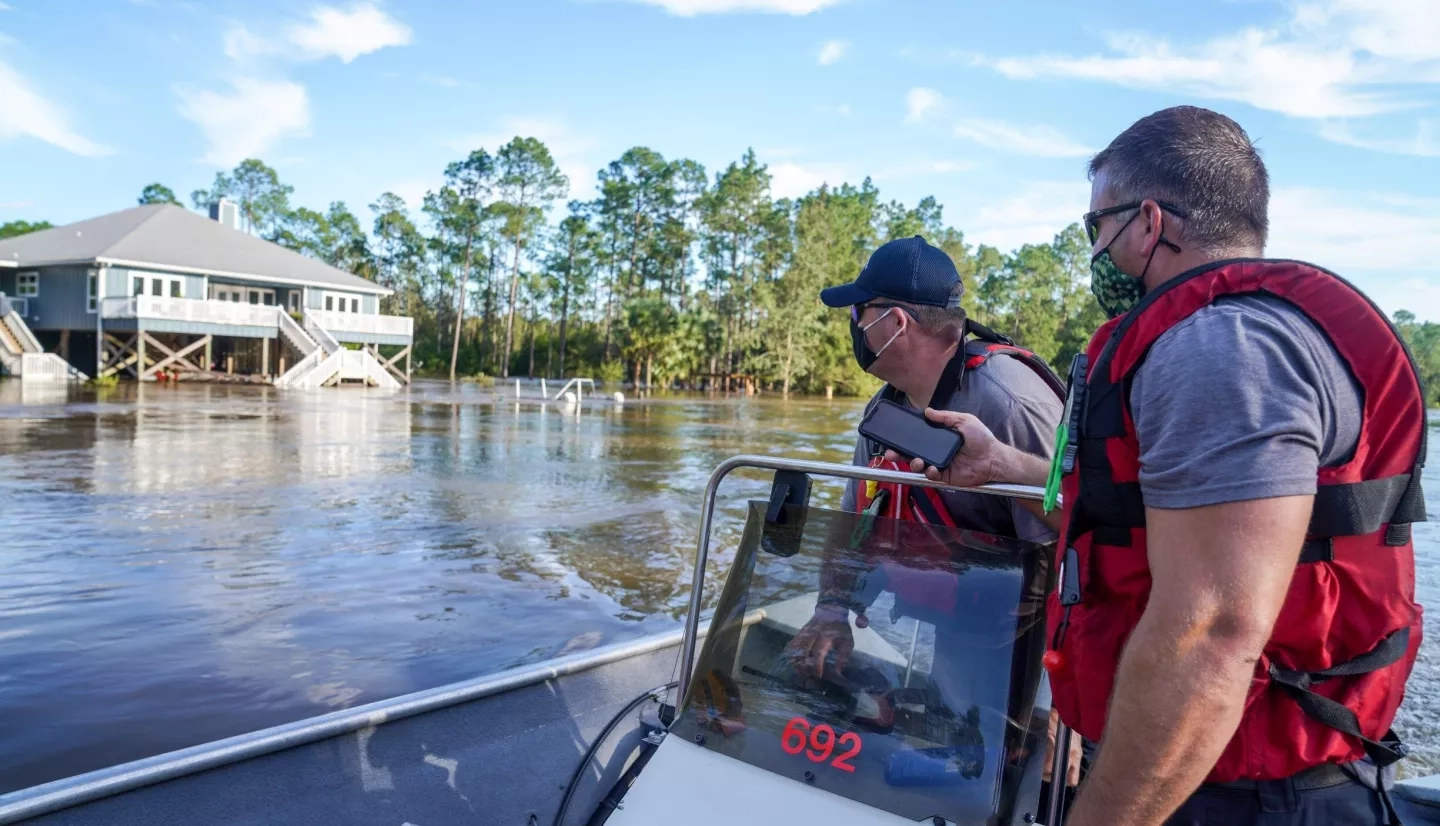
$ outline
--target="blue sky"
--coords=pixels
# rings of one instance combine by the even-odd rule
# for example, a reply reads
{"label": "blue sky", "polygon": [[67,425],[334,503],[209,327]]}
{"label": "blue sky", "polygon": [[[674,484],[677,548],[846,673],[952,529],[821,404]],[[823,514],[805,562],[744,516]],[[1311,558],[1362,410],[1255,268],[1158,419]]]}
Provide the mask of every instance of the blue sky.
{"label": "blue sky", "polygon": [[368,204],[388,189],[416,204],[447,163],[477,146],[493,148],[518,132],[545,139],[572,180],[572,197],[590,197],[596,170],[634,144],[700,160],[712,173],[752,146],[771,169],[776,195],[797,195],[821,183],[874,179],[884,196],[908,202],[933,193],[970,240],[1005,247],[1046,240],[1085,211],[1085,159],[1141,115],[1181,102],[1211,106],[1237,119],[1261,145],[1273,178],[1271,255],[1308,259],[1346,274],[1382,304],[1440,322],[1440,4],[1432,0],[1235,0],[1188,3],[966,2],[962,0],[502,0],[465,4],[432,0],[281,2],[269,0],[5,0],[0,3],[0,218],[70,222],[131,205],[145,183],[164,182],[184,198],[245,156],[257,156],[277,167],[301,204],[317,207],[342,199],[368,223]]}

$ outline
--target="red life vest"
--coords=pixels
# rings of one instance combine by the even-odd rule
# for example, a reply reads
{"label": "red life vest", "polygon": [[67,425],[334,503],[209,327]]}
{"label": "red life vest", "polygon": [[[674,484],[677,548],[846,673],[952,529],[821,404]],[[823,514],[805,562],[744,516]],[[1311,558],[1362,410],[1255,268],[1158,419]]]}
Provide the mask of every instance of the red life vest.
{"label": "red life vest", "polygon": [[[885,565],[890,585],[899,602],[948,614],[955,608],[956,584],[951,568],[954,533],[932,531],[929,526],[960,529],[938,489],[884,482],[861,481],[857,490],[856,511],[866,511],[878,497],[882,497],[876,516],[894,520],[885,535],[875,537],[880,544],[905,560],[904,565]],[[997,354],[1016,358],[1036,372],[1062,401],[1065,394],[1064,383],[1043,359],[1016,345],[1009,339],[972,320],[966,320],[966,332],[978,340],[967,345],[963,338],[958,352],[947,365],[929,403],[931,408],[946,409],[966,370],[976,370]],[[906,472],[909,468],[884,460],[883,449],[872,443],[869,467]],[[898,391],[888,385],[881,391],[880,398],[898,402]],[[927,566],[926,560],[933,560],[933,566]],[[934,575],[940,571],[948,572],[942,576]]]}
{"label": "red life vest", "polygon": [[1052,595],[1048,613],[1052,647],[1062,653],[1046,658],[1061,719],[1085,737],[1100,741],[1121,651],[1145,609],[1152,584],[1146,556],[1145,509],[1139,486],[1139,446],[1127,399],[1131,380],[1157,337],[1222,296],[1265,293],[1296,305],[1331,341],[1363,390],[1363,421],[1353,458],[1340,465],[1321,468],[1306,542],[1280,614],[1255,670],[1240,725],[1207,780],[1280,779],[1321,763],[1349,763],[1368,754],[1381,766],[1400,758],[1405,750],[1389,731],[1420,644],[1422,608],[1414,601],[1415,571],[1409,523],[1426,520],[1419,476],[1425,455],[1425,411],[1418,375],[1407,348],[1383,314],[1361,293],[1334,274],[1298,261],[1238,260],[1196,268],[1151,292],[1129,313],[1102,326],[1072,370],[1072,448],[1066,453],[1063,489],[1067,510],[1065,552],[1064,596]]}
{"label": "red life vest", "polygon": [[[976,336],[974,346],[967,344],[963,336],[958,352],[946,366],[929,403],[930,408],[946,409],[967,370],[976,370],[995,355],[1005,355],[1019,360],[1040,376],[1063,402],[1066,392],[1065,385],[1045,361],[1031,352],[1015,345],[1012,340],[972,320],[966,319],[965,334]],[[857,511],[865,510],[881,490],[887,491],[887,501],[882,504],[882,517],[953,527],[957,526],[939,492],[932,488],[919,488],[891,483],[863,482],[857,494]],[[869,451],[872,457],[869,467],[901,471],[909,469],[884,461],[882,448],[871,443]],[[887,384],[878,395],[881,400],[897,401],[899,391]]]}

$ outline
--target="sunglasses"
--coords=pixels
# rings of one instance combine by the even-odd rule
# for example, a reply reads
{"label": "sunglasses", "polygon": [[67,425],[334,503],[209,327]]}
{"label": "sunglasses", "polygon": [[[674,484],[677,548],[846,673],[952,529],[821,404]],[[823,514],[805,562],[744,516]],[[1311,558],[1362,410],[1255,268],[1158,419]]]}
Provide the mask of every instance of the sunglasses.
{"label": "sunglasses", "polygon": [[[1097,241],[1099,234],[1098,220],[1103,217],[1139,208],[1144,202],[1132,202],[1085,213],[1081,218],[1089,241],[1093,245]],[[1162,209],[1182,218],[1188,217],[1188,213],[1184,210],[1160,201],[1154,202]]]}
{"label": "sunglasses", "polygon": [[852,321],[859,325],[861,316],[866,308],[875,308],[879,309],[888,308],[897,308],[901,310],[912,317],[915,321],[919,321],[918,314],[909,308],[898,304],[890,303],[868,303],[864,304],[852,305],[851,310]]}

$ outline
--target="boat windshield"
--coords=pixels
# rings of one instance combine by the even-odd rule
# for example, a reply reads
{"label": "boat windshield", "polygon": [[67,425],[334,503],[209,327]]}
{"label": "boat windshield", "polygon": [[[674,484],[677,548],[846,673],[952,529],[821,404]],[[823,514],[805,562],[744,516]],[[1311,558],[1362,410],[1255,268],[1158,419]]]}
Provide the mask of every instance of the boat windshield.
{"label": "boat windshield", "polygon": [[[989,824],[1034,811],[1048,710],[1035,708],[1044,643],[1044,597],[1051,584],[1053,547],[973,532],[810,507],[785,506],[780,520],[766,522],[767,502],[751,502],[745,531],[671,734],[733,758],[913,820],[938,816],[957,824]],[[821,595],[827,604],[844,600],[865,611],[861,618],[814,620]]]}

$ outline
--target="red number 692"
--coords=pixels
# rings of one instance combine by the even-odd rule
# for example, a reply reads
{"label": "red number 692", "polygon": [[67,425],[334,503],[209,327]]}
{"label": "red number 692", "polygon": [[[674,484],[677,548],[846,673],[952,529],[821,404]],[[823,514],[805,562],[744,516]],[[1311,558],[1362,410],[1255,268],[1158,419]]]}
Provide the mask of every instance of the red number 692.
{"label": "red number 692", "polygon": [[[795,717],[788,721],[781,734],[781,747],[787,754],[798,755],[802,753],[812,762],[822,763],[830,759],[836,747],[837,737],[835,730],[827,723],[813,726],[804,717]],[[838,736],[838,744],[852,746],[849,750],[835,758],[829,765],[842,771],[854,772],[855,768],[849,761],[860,753],[862,746],[862,739],[855,732],[846,732]]]}

